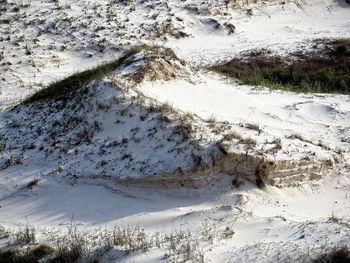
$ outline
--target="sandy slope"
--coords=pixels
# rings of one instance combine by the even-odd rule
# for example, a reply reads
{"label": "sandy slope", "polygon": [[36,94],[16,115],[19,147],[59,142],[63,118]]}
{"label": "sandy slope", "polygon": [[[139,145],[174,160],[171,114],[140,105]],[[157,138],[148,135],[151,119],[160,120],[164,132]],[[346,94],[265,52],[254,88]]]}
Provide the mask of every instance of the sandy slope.
{"label": "sandy slope", "polygon": [[[262,88],[254,88],[246,86],[241,86],[231,81],[223,79],[206,71],[207,76],[199,79],[197,84],[181,80],[177,80],[165,82],[149,82],[139,87],[142,92],[163,102],[167,102],[184,111],[193,112],[205,119],[214,117],[221,121],[228,121],[233,124],[252,123],[259,125],[260,129],[269,134],[283,139],[298,134],[302,138],[315,144],[322,143],[335,150],[342,150],[348,158],[350,147],[348,139],[349,135],[349,128],[350,100],[349,96],[337,95],[309,94],[300,94],[272,91]],[[302,147],[297,147],[296,152],[303,152]]]}

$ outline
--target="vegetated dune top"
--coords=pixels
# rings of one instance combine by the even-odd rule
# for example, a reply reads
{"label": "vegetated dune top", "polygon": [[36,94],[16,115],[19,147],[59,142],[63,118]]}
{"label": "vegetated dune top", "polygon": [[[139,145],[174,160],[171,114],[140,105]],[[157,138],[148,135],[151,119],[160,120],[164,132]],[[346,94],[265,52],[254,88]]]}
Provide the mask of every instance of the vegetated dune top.
{"label": "vegetated dune top", "polygon": [[[296,175],[316,169],[322,174],[323,166],[327,167],[343,163],[343,156],[335,149],[315,139],[309,140],[298,133],[293,133],[293,127],[289,126],[298,122],[298,117],[294,120],[290,120],[285,128],[280,127],[281,120],[271,113],[262,114],[262,109],[258,109],[259,116],[265,118],[265,125],[242,119],[243,114],[248,114],[253,106],[242,104],[251,101],[253,97],[247,100],[242,98],[243,89],[237,97],[231,93],[232,87],[213,77],[205,77],[181,61],[170,50],[160,47],[145,47],[134,48],[135,52],[127,52],[130,57],[122,57],[120,63],[113,63],[117,67],[105,72],[106,76],[95,80],[85,86],[80,86],[80,77],[85,78],[85,73],[78,73],[75,78],[71,77],[64,90],[57,90],[54,84],[22,104],[1,113],[3,152],[1,159],[2,173],[8,173],[17,169],[11,166],[21,165],[26,173],[59,174],[70,177],[108,178],[123,181],[154,177],[160,182],[168,180],[164,185],[169,186],[173,184],[180,185],[183,180],[204,181],[190,186],[201,187],[207,184],[220,173],[227,173],[236,176],[243,175],[253,181],[258,180],[257,174],[264,160],[288,175]],[[203,112],[213,99],[218,103],[211,106],[211,116]],[[238,115],[231,114],[230,118],[219,116],[223,112],[237,112]],[[267,92],[257,90],[251,96],[264,96]],[[237,107],[241,110],[220,108],[216,105]],[[154,96],[160,91],[165,92],[165,97]],[[145,97],[139,90],[146,92],[154,98]],[[46,166],[41,166],[40,159],[46,159]],[[265,166],[264,175],[266,181],[269,175]],[[190,94],[199,89],[201,94]],[[265,108],[264,103],[257,103],[256,108],[260,105]],[[89,74],[94,75],[94,70],[88,70]],[[276,105],[271,108],[277,110],[280,106]],[[282,161],[292,162],[278,164]],[[172,98],[171,104],[166,102]],[[301,122],[298,126],[306,126]],[[100,66],[95,71],[100,72]],[[272,100],[281,101],[281,98]],[[218,98],[213,97],[214,92]],[[212,90],[208,89],[208,83]]]}
{"label": "vegetated dune top", "polygon": [[196,65],[211,64],[228,59],[243,50],[267,47],[282,52],[309,46],[304,41],[311,38],[328,37],[349,37],[349,6],[341,0],[337,1],[329,0],[320,2],[315,0],[299,1],[259,1],[255,3],[243,1],[166,1],[151,2],[137,1],[119,1],[115,2],[101,1],[80,1],[72,0],[48,3],[42,0],[34,0],[27,3],[9,1],[1,4],[1,33],[0,44],[2,48],[0,58],[1,86],[0,101],[1,105],[14,103],[41,87],[76,72],[81,71],[119,56],[122,51],[139,42],[155,42],[173,47],[178,55]]}

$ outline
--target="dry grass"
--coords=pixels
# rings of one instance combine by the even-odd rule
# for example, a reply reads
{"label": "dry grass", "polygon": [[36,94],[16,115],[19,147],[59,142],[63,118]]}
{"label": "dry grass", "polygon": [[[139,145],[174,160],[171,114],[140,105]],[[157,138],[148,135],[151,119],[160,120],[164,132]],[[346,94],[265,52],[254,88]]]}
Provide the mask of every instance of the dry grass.
{"label": "dry grass", "polygon": [[[109,251],[115,250],[125,252],[125,256],[131,253],[136,253],[145,254],[154,249],[161,249],[164,254],[164,260],[167,262],[205,262],[204,252],[200,249],[200,244],[204,242],[212,245],[216,239],[230,239],[235,233],[231,227],[225,227],[221,228],[219,224],[206,221],[194,233],[189,230],[175,229],[169,233],[148,233],[140,226],[119,225],[114,227],[113,231],[100,229],[96,232],[79,232],[73,221],[68,227],[68,233],[63,236],[52,236],[49,244],[28,244],[24,247],[23,245],[9,244],[9,247],[5,249],[0,248],[0,263],[24,263],[47,262],[56,263],[97,262]],[[50,244],[57,244],[52,246]]]}

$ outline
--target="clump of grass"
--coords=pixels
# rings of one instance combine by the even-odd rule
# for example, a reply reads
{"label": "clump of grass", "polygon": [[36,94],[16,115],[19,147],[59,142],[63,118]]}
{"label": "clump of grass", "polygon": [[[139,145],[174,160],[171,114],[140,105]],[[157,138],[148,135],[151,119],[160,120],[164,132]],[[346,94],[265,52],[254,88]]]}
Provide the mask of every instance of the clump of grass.
{"label": "clump of grass", "polygon": [[272,89],[280,89],[289,91],[302,92],[335,93],[350,94],[350,58],[349,53],[350,40],[327,42],[327,45],[332,47],[327,49],[317,50],[308,54],[300,53],[290,54],[296,59],[288,61],[284,58],[277,56],[272,56],[268,51],[264,50],[249,53],[242,58],[236,58],[224,64],[212,67],[211,69],[224,74],[230,77],[238,79],[244,84],[265,86]]}
{"label": "clump of grass", "polygon": [[34,178],[27,184],[27,188],[31,188],[36,185],[38,185],[38,184],[40,180],[40,179],[36,177]]}
{"label": "clump of grass", "polygon": [[350,251],[349,247],[345,246],[341,246],[343,247],[335,247],[330,251],[321,255],[316,259],[312,262],[317,263],[349,263],[350,261]]}

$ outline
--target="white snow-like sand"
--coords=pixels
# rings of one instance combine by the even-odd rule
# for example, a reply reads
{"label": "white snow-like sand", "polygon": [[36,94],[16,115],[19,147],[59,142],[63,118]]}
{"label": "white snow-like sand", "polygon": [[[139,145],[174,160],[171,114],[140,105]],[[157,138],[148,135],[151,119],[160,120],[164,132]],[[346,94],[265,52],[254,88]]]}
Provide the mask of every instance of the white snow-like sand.
{"label": "white snow-like sand", "polygon": [[[270,186],[263,190],[244,180],[239,188],[232,185],[232,178],[223,174],[218,175],[216,180],[204,189],[164,189],[123,186],[114,181],[81,176],[77,180],[58,170],[75,161],[75,169],[101,161],[97,154],[87,158],[90,163],[78,160],[71,152],[63,158],[65,163],[57,162],[58,154],[48,161],[43,154],[29,157],[32,162],[22,165],[15,165],[0,171],[0,227],[15,231],[27,224],[35,227],[40,241],[47,241],[51,235],[59,236],[73,220],[80,231],[111,231],[114,225],[141,225],[150,234],[189,230],[198,241],[206,262],[306,262],[317,257],[326,248],[350,244],[350,139],[350,96],[325,94],[296,94],[238,85],[234,82],[201,69],[193,82],[182,79],[141,83],[136,89],[161,102],[168,102],[175,108],[195,114],[204,119],[214,118],[238,126],[248,123],[257,124],[263,131],[262,140],[280,138],[290,152],[276,158],[285,159],[300,155],[323,155],[324,151],[310,150],[304,141],[294,142],[286,138],[296,134],[315,145],[321,143],[333,151],[341,152],[344,162],[331,174],[319,181],[312,181],[295,187],[281,188]],[[257,48],[268,48],[280,54],[309,47],[313,39],[328,37],[350,37],[350,6],[341,0],[322,0],[288,1],[283,5],[274,1],[247,5],[225,15],[219,1],[161,1],[158,5],[147,1],[137,1],[135,8],[119,3],[108,9],[108,1],[66,1],[71,8],[55,9],[53,4],[35,0],[19,17],[10,8],[2,14],[2,18],[9,18],[11,23],[0,25],[2,35],[0,45],[4,60],[1,66],[0,102],[3,107],[16,103],[42,85],[119,56],[121,51],[142,40],[171,47],[179,57],[195,67],[209,66],[236,56],[241,52]],[[153,248],[147,253],[124,254],[113,251],[104,255],[101,262],[163,262],[166,249]],[[108,117],[102,114],[98,116],[106,126],[101,140],[126,135],[137,123],[137,118],[120,118],[125,130],[115,131],[115,117],[110,110]],[[172,165],[176,162],[189,161],[169,154],[166,146],[161,152],[151,147],[162,145],[162,137],[152,145],[127,147],[143,158],[155,160],[158,154]],[[169,18],[174,27],[191,36],[183,39],[167,38],[145,38],[150,33],[155,34],[153,26],[166,25]],[[236,32],[229,36],[222,30],[214,31],[201,22],[202,17],[215,17],[219,23],[230,22],[236,27]],[[202,238],[203,224],[207,224],[214,236],[211,243]],[[40,178],[38,185],[28,188],[26,184],[36,177]],[[235,231],[229,238],[222,238],[227,226]],[[194,14],[189,8],[192,4],[200,8],[202,14]],[[0,114],[0,129],[6,133],[6,122]],[[57,163],[56,173],[46,173]],[[251,136],[253,132],[242,128],[240,131]],[[25,55],[27,44],[32,56]],[[59,22],[66,16],[70,23]],[[246,15],[251,7],[254,15]],[[109,153],[112,159],[119,153]],[[29,26],[22,26],[21,21],[27,22]],[[124,169],[126,177],[131,170]]]}
{"label": "white snow-like sand", "polygon": [[350,136],[348,128],[350,124],[349,118],[350,114],[350,97],[346,95],[300,94],[289,92],[272,91],[264,88],[254,88],[247,86],[242,86],[206,72],[207,76],[202,78],[196,83],[191,83],[183,80],[148,82],[138,87],[142,92],[162,102],[166,102],[186,112],[192,112],[205,119],[214,117],[221,121],[228,121],[233,124],[246,123],[256,124],[263,130],[273,135],[281,138],[293,135],[298,135],[316,144],[321,142],[334,149],[343,149],[345,153],[349,154],[349,143],[346,138]]}

